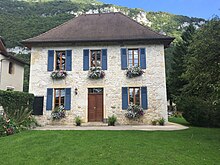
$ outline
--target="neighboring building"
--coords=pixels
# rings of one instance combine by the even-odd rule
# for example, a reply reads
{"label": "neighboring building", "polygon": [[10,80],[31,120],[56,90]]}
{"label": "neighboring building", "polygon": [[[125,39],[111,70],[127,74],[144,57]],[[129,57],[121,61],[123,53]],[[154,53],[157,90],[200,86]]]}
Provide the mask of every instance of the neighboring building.
{"label": "neighboring building", "polygon": [[23,87],[24,71],[24,65],[28,64],[7,52],[3,39],[0,36],[0,89],[3,90],[8,90],[23,91]]}
{"label": "neighboring building", "polygon": [[[50,123],[50,115],[55,106],[64,105],[67,112],[67,117],[62,121],[67,124],[73,123],[74,116],[80,116],[84,122],[102,122],[109,116],[116,115],[120,124],[127,124],[131,122],[124,116],[129,103],[140,104],[145,110],[145,114],[143,118],[137,122],[150,124],[152,120],[164,117],[167,121],[167,109],[166,86],[164,51],[164,47],[166,47],[172,42],[174,38],[168,37],[155,32],[120,13],[106,13],[104,14],[96,14],[82,15],[69,21],[38,36],[23,41],[22,43],[31,48],[31,54],[30,81],[29,91],[37,96],[42,96],[43,103],[42,116],[37,117],[41,124],[46,124]],[[88,78],[88,74],[90,66],[100,66],[105,73],[104,79],[93,80]],[[126,78],[126,69],[130,66],[139,65],[144,71],[143,75],[133,78]],[[52,80],[51,73],[57,69],[62,69],[67,71],[67,77],[62,80]]]}

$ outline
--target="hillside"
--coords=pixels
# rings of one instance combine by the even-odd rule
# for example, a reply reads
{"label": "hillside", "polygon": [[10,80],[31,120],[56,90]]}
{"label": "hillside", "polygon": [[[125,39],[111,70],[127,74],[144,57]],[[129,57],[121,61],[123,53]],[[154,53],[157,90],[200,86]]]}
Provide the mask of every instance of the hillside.
{"label": "hillside", "polygon": [[178,40],[184,27],[192,23],[197,27],[201,26],[205,21],[204,19],[196,18],[190,18],[185,16],[175,15],[169,13],[161,12],[147,12],[143,10],[139,9],[133,9],[107,4],[102,3],[95,0],[0,0],[0,34],[5,40],[8,47],[22,46],[20,43],[21,40],[35,36],[48,30],[62,23],[83,13],[91,13],[114,12],[121,12],[143,24],[148,26],[157,31],[161,33],[176,37]]}

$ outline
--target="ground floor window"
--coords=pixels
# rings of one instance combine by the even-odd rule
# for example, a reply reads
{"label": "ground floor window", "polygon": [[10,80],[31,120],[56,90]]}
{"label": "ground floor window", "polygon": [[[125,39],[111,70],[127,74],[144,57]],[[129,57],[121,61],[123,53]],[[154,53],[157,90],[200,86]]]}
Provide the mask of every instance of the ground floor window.
{"label": "ground floor window", "polygon": [[65,97],[65,89],[59,89],[61,88],[57,89],[54,89],[54,107],[62,106],[65,107],[65,101],[64,103]]}
{"label": "ground floor window", "polygon": [[130,87],[129,90],[129,104],[134,103],[132,104],[139,105],[140,105],[140,88],[138,87]]}

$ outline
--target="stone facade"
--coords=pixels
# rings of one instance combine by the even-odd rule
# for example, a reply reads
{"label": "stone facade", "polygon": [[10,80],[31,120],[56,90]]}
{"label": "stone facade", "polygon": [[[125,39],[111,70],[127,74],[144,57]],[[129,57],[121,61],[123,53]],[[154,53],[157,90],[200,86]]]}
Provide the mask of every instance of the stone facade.
{"label": "stone facade", "polygon": [[[121,47],[116,45],[103,45],[97,46],[76,46],[54,47],[32,47],[31,53],[30,82],[29,92],[35,94],[35,96],[44,96],[44,103],[43,116],[35,116],[42,125],[51,123],[50,115],[52,111],[46,111],[47,88],[71,88],[71,110],[66,112],[67,116],[61,123],[66,124],[73,124],[75,116],[80,116],[83,120],[83,122],[88,122],[88,92],[87,88],[100,87],[104,89],[103,97],[104,95],[104,118],[116,114],[119,124],[130,124],[130,121],[124,117],[125,112],[122,108],[122,87],[138,87],[147,86],[148,92],[148,107],[143,118],[138,123],[150,124],[152,120],[158,119],[162,117],[167,120],[167,106],[166,91],[165,72],[164,49],[164,44],[153,45],[155,44],[147,45],[124,45],[123,48],[146,48],[146,54],[147,68],[143,70],[146,72],[142,76],[130,79],[126,77],[126,71],[121,69]],[[105,78],[97,80],[88,79],[88,71],[83,71],[83,49],[97,50],[98,49],[107,49],[108,59],[108,68],[105,72]],[[51,72],[47,72],[47,66],[48,50],[72,50],[72,71],[67,71],[68,74],[66,78],[62,80],[53,80],[50,76]],[[78,93],[76,96],[74,89],[78,88]]]}

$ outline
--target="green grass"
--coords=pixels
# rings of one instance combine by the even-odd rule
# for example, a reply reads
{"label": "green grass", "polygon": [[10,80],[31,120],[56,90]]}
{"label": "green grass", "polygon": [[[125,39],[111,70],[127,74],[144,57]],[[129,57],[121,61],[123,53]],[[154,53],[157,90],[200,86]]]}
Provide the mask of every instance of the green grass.
{"label": "green grass", "polygon": [[189,129],[180,131],[152,131],[148,132],[142,131],[28,131],[13,135],[14,136],[2,137],[0,139],[0,164],[15,165],[33,165],[37,164],[42,165],[48,165],[83,164],[87,165],[96,164],[124,164],[128,165],[133,164],[138,165],[147,164],[151,165],[162,164],[176,164],[174,165],[183,164],[199,165],[204,164],[219,164],[220,160],[220,129],[214,128],[204,128],[190,127]]}
{"label": "green grass", "polygon": [[175,117],[170,117],[169,120],[171,122],[180,124],[188,126],[190,126],[190,122],[189,124],[184,118],[177,117],[179,118]]}

